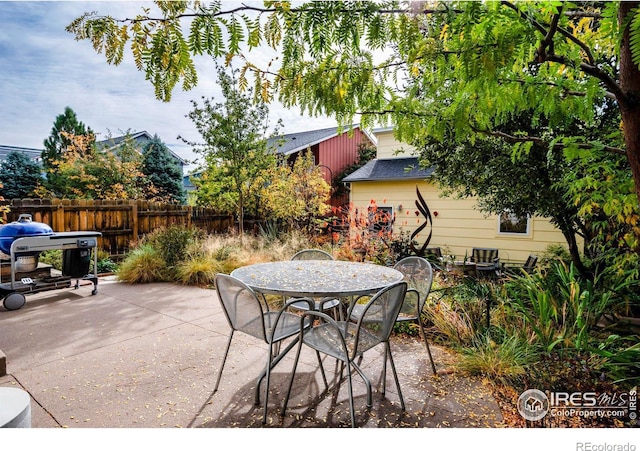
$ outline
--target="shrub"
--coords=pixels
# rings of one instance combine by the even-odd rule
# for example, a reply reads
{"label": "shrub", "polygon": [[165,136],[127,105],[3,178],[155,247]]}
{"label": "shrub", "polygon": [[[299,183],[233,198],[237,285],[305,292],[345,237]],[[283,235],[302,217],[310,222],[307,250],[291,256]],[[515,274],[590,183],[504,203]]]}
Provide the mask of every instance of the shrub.
{"label": "shrub", "polygon": [[474,329],[468,314],[455,308],[448,299],[442,300],[436,304],[432,305],[427,304],[425,311],[426,318],[432,323],[439,334],[445,338],[445,340],[452,344],[464,345],[470,343],[474,335]]}
{"label": "shrub", "polygon": [[167,280],[166,269],[166,263],[160,250],[149,244],[144,244],[130,252],[126,259],[122,262],[118,270],[117,275],[119,280],[130,283],[147,283]]}
{"label": "shrub", "polygon": [[205,234],[203,230],[193,227],[188,227],[181,225],[170,225],[172,226],[160,228],[145,236],[142,241],[143,244],[148,244],[157,249],[162,255],[168,267],[172,267],[184,259],[188,248],[189,244],[204,238]]}
{"label": "shrub", "polygon": [[572,263],[568,266],[562,262],[553,262],[549,268],[542,273],[536,273],[514,279],[506,285],[512,300],[513,308],[524,317],[528,326],[534,333],[539,343],[549,352],[556,347],[583,350],[589,346],[590,333],[602,314],[613,308],[619,301],[613,292],[599,287],[597,278],[593,281],[581,278]]}
{"label": "shrub", "polygon": [[62,270],[62,257],[63,253],[61,249],[56,249],[52,250],[49,250],[41,252],[38,261],[45,264],[51,265],[54,269],[58,270]]}
{"label": "shrub", "polygon": [[222,263],[208,255],[198,255],[184,260],[176,265],[175,279],[184,285],[193,285],[204,286],[213,284],[215,276],[218,272],[222,272]]}
{"label": "shrub", "polygon": [[104,258],[102,259],[98,259],[97,264],[97,274],[114,273],[118,271],[118,265],[109,258]]}
{"label": "shrub", "polygon": [[540,257],[539,264],[544,267],[548,267],[551,263],[560,261],[567,263],[571,261],[571,257],[568,250],[563,246],[559,244],[549,244],[544,253]]}
{"label": "shrub", "polygon": [[472,347],[465,348],[456,366],[457,370],[474,375],[481,375],[505,383],[511,382],[525,375],[527,365],[536,359],[537,354],[532,346],[512,334],[497,340],[488,331],[474,338]]}

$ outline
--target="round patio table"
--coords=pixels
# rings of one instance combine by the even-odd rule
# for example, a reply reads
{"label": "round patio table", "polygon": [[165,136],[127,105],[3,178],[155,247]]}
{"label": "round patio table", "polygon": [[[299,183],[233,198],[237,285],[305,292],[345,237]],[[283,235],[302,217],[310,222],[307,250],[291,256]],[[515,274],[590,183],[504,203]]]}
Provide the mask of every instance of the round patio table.
{"label": "round patio table", "polygon": [[403,274],[399,271],[389,267],[367,263],[332,260],[294,260],[253,264],[234,270],[230,275],[240,280],[253,289],[263,294],[270,294],[295,297],[310,297],[314,298],[329,297],[345,297],[372,294],[392,284],[403,280]]}

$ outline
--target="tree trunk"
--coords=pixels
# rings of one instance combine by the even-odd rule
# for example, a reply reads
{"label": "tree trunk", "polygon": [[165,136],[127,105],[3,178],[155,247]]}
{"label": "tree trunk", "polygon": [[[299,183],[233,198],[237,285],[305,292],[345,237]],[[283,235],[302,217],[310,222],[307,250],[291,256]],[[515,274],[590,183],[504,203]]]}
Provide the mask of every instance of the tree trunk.
{"label": "tree trunk", "polygon": [[557,224],[567,243],[572,262],[580,274],[586,277],[592,277],[583,262],[580,254],[580,250],[576,239],[576,235],[571,225],[571,221],[563,216],[557,220]]}
{"label": "tree trunk", "polygon": [[[630,46],[630,39],[629,26],[626,27],[620,49],[620,86],[624,94],[618,101],[621,113],[627,158],[629,162],[634,182],[636,194],[640,202],[640,71],[638,67],[633,61]],[[631,10],[640,6],[640,2],[621,2],[618,19],[621,24]]]}

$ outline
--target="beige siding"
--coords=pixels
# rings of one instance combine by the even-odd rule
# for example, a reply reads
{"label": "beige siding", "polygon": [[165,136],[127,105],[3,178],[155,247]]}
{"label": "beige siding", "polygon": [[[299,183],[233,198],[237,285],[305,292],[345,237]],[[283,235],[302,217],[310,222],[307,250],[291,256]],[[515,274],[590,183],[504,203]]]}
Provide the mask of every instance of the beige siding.
{"label": "beige siding", "polygon": [[[416,215],[416,185],[426,201],[433,216],[433,233],[430,246],[441,247],[444,253],[451,254],[461,259],[466,254],[470,254],[473,247],[494,247],[499,249],[501,261],[524,262],[529,254],[543,254],[549,244],[559,244],[567,246],[563,236],[546,218],[531,218],[529,228],[529,232],[526,236],[498,234],[498,218],[494,215],[486,217],[475,208],[475,199],[457,199],[440,197],[439,192],[434,185],[425,181],[412,181],[375,182],[355,182],[351,184],[350,200],[356,208],[367,208],[373,199],[378,206],[392,207],[396,218],[394,234],[404,231],[411,234],[426,220],[422,215]],[[416,239],[419,243],[423,243],[428,233],[428,227]]]}
{"label": "beige siding", "polygon": [[[404,157],[415,156],[415,148],[407,144],[400,143],[393,137],[393,130],[386,130],[382,131],[376,131],[375,135],[377,139],[377,158],[381,159],[399,157]],[[403,152],[399,154],[395,154],[398,150],[402,150]]]}

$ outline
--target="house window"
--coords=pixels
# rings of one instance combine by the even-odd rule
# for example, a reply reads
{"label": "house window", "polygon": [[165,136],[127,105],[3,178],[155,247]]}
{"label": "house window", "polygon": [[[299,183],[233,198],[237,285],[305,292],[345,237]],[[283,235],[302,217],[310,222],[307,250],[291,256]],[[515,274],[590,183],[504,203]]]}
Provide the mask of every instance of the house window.
{"label": "house window", "polygon": [[393,223],[393,211],[392,207],[375,207],[369,209],[369,219],[370,229],[374,232],[378,232],[382,231],[387,232],[391,232]]}
{"label": "house window", "polygon": [[510,212],[506,211],[499,216],[499,221],[498,230],[499,234],[510,234],[529,235],[530,216],[521,217],[514,214]]}

